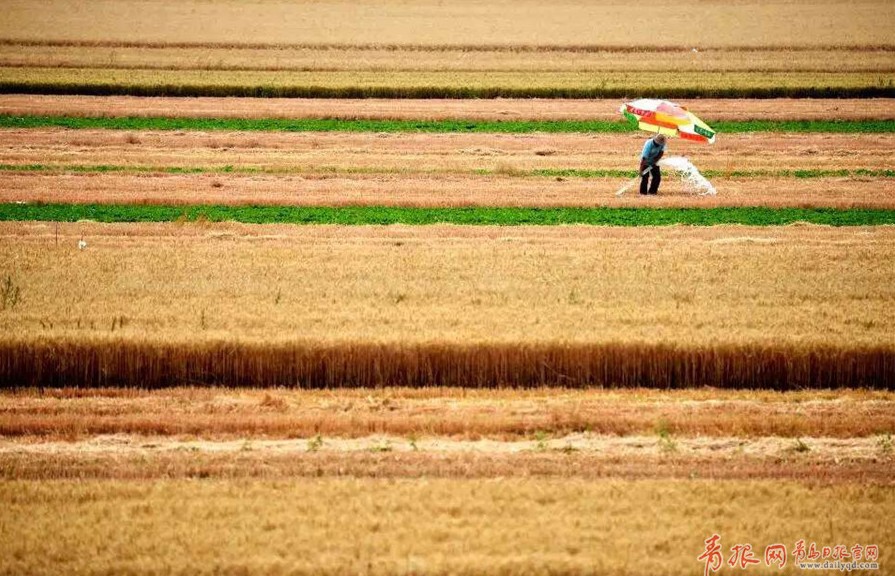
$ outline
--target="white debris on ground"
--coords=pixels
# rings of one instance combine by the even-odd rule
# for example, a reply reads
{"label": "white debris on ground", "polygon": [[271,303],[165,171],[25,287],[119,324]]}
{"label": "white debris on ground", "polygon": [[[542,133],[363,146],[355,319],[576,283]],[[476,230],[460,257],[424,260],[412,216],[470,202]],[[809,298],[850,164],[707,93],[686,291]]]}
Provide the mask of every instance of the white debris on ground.
{"label": "white debris on ground", "polygon": [[658,163],[659,166],[671,169],[677,172],[680,176],[685,188],[692,190],[700,195],[716,195],[717,191],[714,187],[686,157],[676,156],[661,159]]}
{"label": "white debris on ground", "polygon": [[87,246],[87,242],[82,239],[83,240],[79,240],[78,244],[78,248],[81,250],[85,249]]}

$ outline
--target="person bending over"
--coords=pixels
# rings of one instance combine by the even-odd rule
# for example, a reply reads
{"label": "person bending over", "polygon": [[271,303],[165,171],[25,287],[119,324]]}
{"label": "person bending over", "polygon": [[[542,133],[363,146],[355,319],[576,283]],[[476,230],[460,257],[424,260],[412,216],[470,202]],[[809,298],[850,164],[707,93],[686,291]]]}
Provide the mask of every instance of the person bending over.
{"label": "person bending over", "polygon": [[667,139],[664,134],[658,134],[645,142],[641,156],[640,169],[641,176],[640,193],[644,195],[648,194],[653,195],[657,194],[661,179],[661,173],[660,168],[657,164],[664,154],[666,146]]}

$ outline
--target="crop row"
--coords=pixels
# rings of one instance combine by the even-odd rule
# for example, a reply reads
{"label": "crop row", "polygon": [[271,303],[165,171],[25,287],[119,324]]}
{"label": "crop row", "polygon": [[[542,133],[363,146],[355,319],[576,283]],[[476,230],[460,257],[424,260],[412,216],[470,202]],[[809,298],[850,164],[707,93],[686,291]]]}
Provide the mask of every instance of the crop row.
{"label": "crop row", "polygon": [[572,388],[593,385],[670,388],[715,385],[731,387],[795,390],[801,387],[861,386],[886,389],[895,374],[895,353],[887,347],[848,350],[817,347],[807,350],[789,346],[729,346],[690,348],[661,345],[561,345],[522,346],[518,344],[462,346],[440,344],[409,346],[350,343],[343,345],[244,345],[229,343],[190,346],[147,342],[122,342],[110,347],[106,341],[84,339],[77,341],[0,342],[0,380],[7,386],[114,386],[165,387],[186,382],[230,386],[296,386],[312,388],[336,388],[350,386],[455,386],[486,388],[508,383],[523,387],[563,384]]}
{"label": "crop row", "polygon": [[[607,169],[550,168],[529,170],[506,170],[496,169],[417,171],[402,169],[350,168],[340,169],[332,167],[317,170],[301,167],[230,166],[159,166],[98,164],[94,165],[70,164],[61,165],[47,164],[0,164],[0,172],[84,173],[201,174],[312,174],[316,173],[331,174],[429,174],[433,173],[456,174],[496,175],[518,177],[609,178],[635,178],[637,170]],[[720,170],[712,169],[700,171],[705,177],[748,178],[792,178],[801,179],[861,177],[870,178],[895,178],[895,169],[791,169],[769,170]]]}
{"label": "crop row", "polygon": [[165,83],[119,84],[108,82],[68,82],[0,80],[0,94],[86,95],[95,96],[184,97],[309,98],[365,99],[370,98],[405,99],[453,99],[536,98],[569,99],[629,98],[641,95],[679,99],[692,98],[766,99],[771,98],[895,98],[895,87],[886,82],[876,85],[842,86],[821,86],[679,87],[651,88],[631,86],[615,87],[509,87],[491,86],[474,88],[458,86],[329,86],[298,84],[280,86],[239,84],[219,85],[215,84],[179,83],[173,79]]}
{"label": "crop row", "polygon": [[[24,116],[0,115],[0,128],[26,128],[57,127],[75,129],[245,131],[331,132],[434,133],[623,133],[636,132],[637,128],[624,121],[592,120],[510,120],[503,121],[461,120],[336,119],[228,118],[145,117],[99,117],[30,115]],[[895,119],[878,120],[757,120],[712,122],[713,128],[722,133],[778,132],[813,133],[895,133]]]}
{"label": "crop row", "polygon": [[776,226],[800,222],[833,226],[856,226],[895,225],[895,210],[885,209],[772,208],[758,207],[670,208],[555,208],[487,207],[426,208],[391,206],[191,206],[112,204],[38,204],[0,203],[0,221],[47,221],[70,222],[85,220],[109,222],[232,221],[247,223],[333,224],[346,225],[426,225],[444,223],[467,225],[547,225],[580,224],[610,226],[662,226],[679,224],[701,226],[732,224],[759,226]]}
{"label": "crop row", "polygon": [[[152,166],[130,165],[90,165],[70,164],[62,165],[40,164],[0,164],[0,172],[81,173],[202,174],[312,174],[316,173],[331,174],[429,174],[433,173],[456,174],[497,175],[515,177],[532,177],[595,178],[633,178],[638,175],[636,170],[555,168],[528,170],[477,169],[472,171],[462,170],[415,171],[403,169],[377,169],[373,168],[339,169],[333,167],[317,170],[300,167],[285,168],[258,166]],[[800,179],[864,177],[869,178],[895,178],[895,169],[791,169],[769,170],[701,170],[704,176],[712,178],[793,178]]]}
{"label": "crop row", "polygon": [[789,97],[883,97],[895,95],[895,77],[890,70],[857,72],[842,68],[836,72],[794,71],[778,72],[656,71],[506,71],[502,70],[446,71],[308,70],[304,71],[226,70],[156,70],[150,69],[39,67],[0,66],[0,92],[15,93],[156,96],[223,96],[361,98],[480,98],[511,97],[576,98],[657,96],[669,98],[704,97],[749,98]]}

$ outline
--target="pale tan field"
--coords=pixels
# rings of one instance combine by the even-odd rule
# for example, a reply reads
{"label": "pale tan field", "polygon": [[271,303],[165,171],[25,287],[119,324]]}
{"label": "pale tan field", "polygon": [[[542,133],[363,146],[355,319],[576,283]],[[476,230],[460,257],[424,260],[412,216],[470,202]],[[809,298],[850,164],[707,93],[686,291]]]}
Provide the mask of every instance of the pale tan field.
{"label": "pale tan field", "polygon": [[539,73],[548,72],[664,72],[668,70],[710,72],[836,72],[840,71],[857,72],[891,73],[895,67],[892,51],[879,49],[829,50],[707,50],[694,52],[689,49],[652,51],[648,48],[632,52],[567,50],[559,49],[545,50],[385,49],[350,47],[257,48],[247,49],[196,47],[168,48],[88,45],[70,46],[0,44],[0,67],[153,69],[162,70],[223,70],[322,71],[352,70],[369,71],[522,71]]}
{"label": "pale tan field", "polygon": [[825,0],[770,5],[754,0],[731,3],[710,3],[688,0],[676,4],[673,10],[638,10],[630,6],[602,0],[586,3],[567,0],[546,4],[535,0],[497,0],[484,3],[469,0],[445,3],[432,0],[410,3],[394,0],[351,2],[344,0],[329,2],[268,0],[249,4],[235,0],[225,0],[211,3],[198,0],[147,3],[134,0],[100,0],[86,4],[72,0],[10,0],[4,3],[4,17],[0,23],[0,38],[20,40],[54,40],[177,43],[268,44],[316,44],[519,45],[681,46],[685,48],[711,46],[823,46],[891,44],[890,24],[895,16],[893,4],[885,0],[859,0],[847,3]]}
{"label": "pale tan field", "polygon": [[[536,435],[550,441],[552,448],[566,446],[559,438],[578,433],[605,435],[653,435],[648,445],[654,446],[659,428],[676,437],[732,437],[757,440],[766,437],[872,438],[895,431],[895,396],[889,391],[800,391],[786,392],[703,389],[668,391],[637,389],[624,391],[551,389],[525,390],[427,388],[423,389],[255,390],[250,389],[178,388],[153,391],[115,388],[94,390],[23,390],[0,393],[0,434],[7,438],[6,455],[17,441],[90,440],[93,435],[140,435],[223,441],[244,439],[333,438],[347,439],[379,434],[400,438],[394,443],[404,449],[412,439],[491,440],[533,442]],[[877,456],[884,456],[880,445],[875,447]]]}
{"label": "pale tan field", "polygon": [[629,180],[624,178],[571,178],[499,176],[474,176],[448,173],[400,174],[301,173],[286,175],[240,175],[218,174],[191,175],[40,173],[2,171],[0,175],[0,202],[95,203],[194,205],[357,206],[459,207],[476,206],[509,207],[678,207],[707,208],[723,206],[858,208],[895,208],[895,178],[845,177],[803,179],[783,178],[735,178],[713,177],[712,181],[719,191],[718,196],[700,196],[684,185],[674,174],[666,171],[660,195],[647,197],[639,196],[636,186],[619,198],[614,193]]}
{"label": "pale tan field", "polygon": [[815,484],[871,484],[891,486],[895,469],[891,435],[865,439],[789,438],[770,437],[751,440],[733,437],[689,438],[656,435],[613,437],[578,434],[544,439],[511,442],[467,441],[422,437],[412,439],[380,435],[348,440],[320,436],[287,440],[267,440],[250,437],[227,441],[185,441],[153,436],[102,435],[75,442],[46,442],[30,439],[0,444],[0,481],[19,480],[43,481],[66,480],[154,480],[174,478],[273,479],[311,477],[415,478],[499,478],[628,479],[787,480]]}
{"label": "pale tan field", "polygon": [[[710,176],[719,193],[713,197],[699,197],[667,169],[660,196],[642,199],[636,192],[618,198],[614,194],[628,179],[533,176],[534,170],[633,170],[643,135],[531,134],[442,134],[171,132],[43,129],[0,130],[0,163],[14,166],[34,164],[60,168],[56,172],[0,171],[0,201],[213,204],[459,206],[748,206],[891,207],[895,199],[895,179],[865,176],[809,178],[779,177],[766,174],[782,170],[888,170],[895,139],[891,135],[789,134],[758,133],[726,136],[713,147],[673,142],[668,155],[688,155],[700,169],[723,173]],[[172,168],[226,169],[262,170],[262,174],[152,174]],[[96,174],[68,173],[66,169],[104,165],[123,167],[127,171]],[[757,172],[752,176],[737,176],[736,171]]]}
{"label": "pale tan field", "polygon": [[[321,118],[433,120],[448,119],[505,120],[620,120],[618,108],[622,100],[590,99],[478,99],[474,100],[350,99],[219,98],[209,97],[186,98],[117,96],[65,96],[1,94],[0,99],[0,113],[14,115],[119,116],[207,117],[212,118]],[[850,120],[895,118],[895,98],[857,99],[804,99],[687,99],[679,101],[707,121],[764,119],[777,120],[804,120],[836,118]]]}
{"label": "pale tan field", "polygon": [[[895,232],[889,227],[828,228],[812,226],[613,229],[596,227],[362,227],[174,224],[142,225],[58,224],[46,223],[0,224],[0,266],[21,288],[21,302],[0,314],[0,328],[16,341],[49,338],[112,341],[212,342],[223,338],[262,343],[307,340],[318,342],[525,342],[684,343],[688,346],[753,343],[858,347],[893,345]],[[81,238],[88,242],[87,250],[76,249]]]}
{"label": "pale tan field", "polygon": [[891,86],[895,79],[895,72],[852,72],[841,70],[826,72],[799,71],[791,72],[729,72],[661,71],[657,72],[627,71],[608,72],[546,71],[535,73],[523,71],[381,71],[359,70],[315,71],[215,70],[159,70],[106,68],[0,67],[0,82],[31,84],[49,84],[62,86],[105,85],[121,87],[145,86],[151,88],[167,85],[181,86],[232,88],[236,87],[295,88],[314,90],[350,91],[354,89],[415,90],[442,88],[480,90],[497,89],[521,91],[527,94],[534,90],[541,90],[551,96],[558,90],[624,90],[636,94],[653,94],[668,90],[704,88],[718,90],[747,91],[758,89],[790,90],[868,88]]}
{"label": "pale tan field", "polygon": [[[309,132],[294,133],[276,132],[70,130],[55,128],[0,130],[0,162],[13,164],[110,165],[169,167],[220,167],[227,166],[317,172],[347,171],[404,172],[498,171],[505,174],[540,169],[636,169],[645,134],[456,134]],[[700,169],[720,171],[839,169],[891,169],[891,151],[895,145],[895,134],[726,134],[713,145],[702,145],[674,140],[669,144],[666,154],[688,156]]]}
{"label": "pale tan field", "polygon": [[[0,484],[5,521],[0,526],[7,551],[0,560],[0,570],[7,573],[54,574],[63,571],[82,574],[137,573],[149,570],[178,573],[337,574],[348,572],[376,574],[519,574],[537,571],[571,574],[701,574],[704,565],[695,561],[713,530],[723,535],[722,544],[751,543],[759,556],[766,545],[781,541],[792,547],[799,538],[829,545],[877,544],[883,552],[895,541],[891,525],[877,519],[893,512],[893,489],[886,487],[849,485],[822,487],[776,482],[640,481],[636,482],[526,479],[438,480],[300,479],[285,481],[163,481],[148,483],[98,481]],[[791,562],[783,573],[800,573]]]}

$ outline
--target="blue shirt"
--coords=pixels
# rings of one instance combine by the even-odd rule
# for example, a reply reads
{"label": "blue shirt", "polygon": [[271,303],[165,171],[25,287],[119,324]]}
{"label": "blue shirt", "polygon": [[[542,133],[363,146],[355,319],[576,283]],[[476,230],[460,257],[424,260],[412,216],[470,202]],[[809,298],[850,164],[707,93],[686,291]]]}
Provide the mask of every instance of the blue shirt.
{"label": "blue shirt", "polygon": [[666,145],[660,145],[655,142],[653,138],[649,138],[644,145],[641,158],[651,164],[655,164],[658,160],[659,156],[665,149]]}

